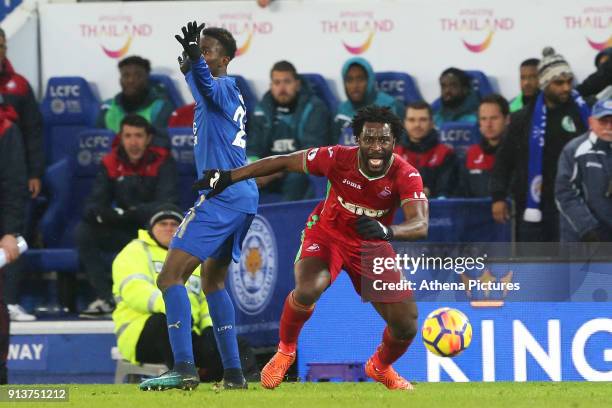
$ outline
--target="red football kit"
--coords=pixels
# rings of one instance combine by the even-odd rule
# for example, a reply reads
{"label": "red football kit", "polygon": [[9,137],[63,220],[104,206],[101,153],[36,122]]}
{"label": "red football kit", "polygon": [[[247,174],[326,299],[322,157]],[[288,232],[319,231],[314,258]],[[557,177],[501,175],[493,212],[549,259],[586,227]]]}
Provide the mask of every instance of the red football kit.
{"label": "red football kit", "polygon": [[365,240],[359,236],[354,227],[355,222],[362,214],[375,219],[387,226],[391,225],[397,208],[409,201],[428,201],[424,194],[421,176],[415,168],[395,154],[391,158],[391,164],[383,175],[372,178],[363,173],[359,168],[359,151],[357,146],[337,146],[310,148],[304,155],[304,169],[307,173],[328,178],[330,185],[326,199],[317,206],[310,216],[303,235],[303,240],[297,259],[308,257],[320,257],[328,263],[333,282],[343,268],[347,271],[355,289],[365,300],[383,302],[395,302],[410,295],[408,290],[381,291],[373,285],[375,280],[381,280],[385,282],[399,282],[403,276],[395,269],[373,269],[376,257],[395,257],[395,252],[388,242],[380,240]]}

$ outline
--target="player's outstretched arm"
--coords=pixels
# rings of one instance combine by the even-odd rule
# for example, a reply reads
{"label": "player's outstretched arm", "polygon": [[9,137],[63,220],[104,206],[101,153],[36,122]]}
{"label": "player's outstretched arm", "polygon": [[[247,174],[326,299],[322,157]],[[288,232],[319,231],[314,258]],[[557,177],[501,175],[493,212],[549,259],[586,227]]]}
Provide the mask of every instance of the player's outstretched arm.
{"label": "player's outstretched arm", "polygon": [[427,200],[415,200],[413,201],[407,201],[402,207],[405,221],[400,224],[391,226],[394,239],[399,240],[404,240],[408,241],[426,239],[428,234],[429,213],[428,202]]}
{"label": "player's outstretched arm", "polygon": [[202,178],[192,185],[195,190],[212,189],[207,195],[207,199],[220,193],[232,184],[246,179],[266,176],[280,172],[298,172],[305,173],[304,166],[304,157],[306,150],[290,153],[292,154],[271,156],[254,162],[245,166],[228,171],[219,169],[205,170]]}

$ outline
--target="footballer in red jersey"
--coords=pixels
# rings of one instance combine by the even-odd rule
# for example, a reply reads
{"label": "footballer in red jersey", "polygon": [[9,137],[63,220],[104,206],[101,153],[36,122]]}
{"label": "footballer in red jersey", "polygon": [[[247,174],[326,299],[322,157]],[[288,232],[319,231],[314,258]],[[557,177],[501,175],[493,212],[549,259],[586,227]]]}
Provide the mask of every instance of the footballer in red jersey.
{"label": "footballer in red jersey", "polygon": [[[426,237],[428,228],[428,203],[423,191],[422,180],[417,170],[392,152],[402,129],[402,123],[388,108],[369,106],[358,111],[352,123],[358,145],[354,147],[334,146],[314,148],[286,155],[272,156],[230,171],[208,169],[194,187],[201,189],[211,189],[208,196],[217,194],[235,182],[285,171],[308,173],[329,178],[330,186],[327,198],[314,209],[304,231],[302,244],[295,263],[295,289],[287,296],[280,321],[280,341],[277,353],[262,370],[261,377],[262,387],[277,388],[294,361],[299,333],[314,310],[315,303],[343,269],[347,271],[357,292],[370,302],[387,324],[383,334],[382,342],[365,366],[367,375],[391,389],[411,390],[413,386],[394,370],[391,364],[404,354],[417,332],[417,308],[408,289],[385,290],[379,282],[398,283],[402,277],[401,272],[393,267],[380,271],[373,268],[373,259],[379,257],[396,257],[389,240],[418,240]],[[403,210],[405,222],[392,226],[395,211],[399,207]]]}

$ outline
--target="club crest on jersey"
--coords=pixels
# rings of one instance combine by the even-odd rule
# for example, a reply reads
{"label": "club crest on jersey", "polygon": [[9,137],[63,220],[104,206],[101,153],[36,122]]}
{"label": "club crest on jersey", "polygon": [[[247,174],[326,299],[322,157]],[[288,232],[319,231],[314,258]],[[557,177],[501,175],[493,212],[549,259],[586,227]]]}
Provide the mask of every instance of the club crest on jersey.
{"label": "club crest on jersey", "polygon": [[359,190],[362,190],[362,186],[359,184],[355,182],[351,181],[347,179],[343,179],[342,183],[349,186]]}
{"label": "club crest on jersey", "polygon": [[392,193],[389,187],[390,186],[385,186],[383,190],[377,194],[378,197],[384,199],[384,198],[388,198]]}
{"label": "club crest on jersey", "polygon": [[239,263],[231,263],[228,275],[231,291],[237,307],[243,312],[249,315],[256,315],[266,308],[272,298],[278,273],[278,251],[274,233],[268,221],[263,217],[256,215],[244,240],[242,252]]}
{"label": "club crest on jersey", "polygon": [[348,211],[354,214],[359,215],[365,215],[369,217],[379,218],[383,216],[389,212],[389,209],[381,210],[377,210],[364,207],[351,203],[345,201],[342,197],[338,195],[337,197],[339,202],[342,206],[344,208]]}
{"label": "club crest on jersey", "polygon": [[315,148],[311,150],[310,150],[307,156],[308,161],[310,161],[314,160],[319,149],[320,148]]}

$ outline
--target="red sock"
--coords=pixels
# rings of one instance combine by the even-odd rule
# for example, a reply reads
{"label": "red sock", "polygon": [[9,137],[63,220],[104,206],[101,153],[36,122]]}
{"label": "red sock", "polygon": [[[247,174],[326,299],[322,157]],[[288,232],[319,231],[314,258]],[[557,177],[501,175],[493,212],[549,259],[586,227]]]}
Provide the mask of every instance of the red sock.
{"label": "red sock", "polygon": [[279,331],[280,337],[279,350],[286,354],[290,354],[295,352],[300,331],[305,323],[310,317],[314,310],[314,304],[310,306],[303,305],[297,302],[294,297],[294,290],[287,297],[285,301],[280,321],[280,327]]}
{"label": "red sock", "polygon": [[397,339],[392,336],[388,327],[388,325],[384,330],[382,343],[378,348],[373,357],[374,366],[380,370],[385,370],[405,353],[412,341],[412,339],[406,340],[401,340]]}

